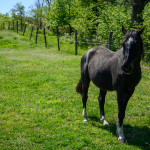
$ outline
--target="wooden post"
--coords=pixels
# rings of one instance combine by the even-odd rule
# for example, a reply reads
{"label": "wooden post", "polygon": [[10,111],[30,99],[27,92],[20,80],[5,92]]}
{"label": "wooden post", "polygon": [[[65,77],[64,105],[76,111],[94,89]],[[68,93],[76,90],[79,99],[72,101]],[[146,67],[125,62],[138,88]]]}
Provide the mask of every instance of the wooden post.
{"label": "wooden post", "polygon": [[23,35],[23,37],[26,30],[26,23],[24,27]]}
{"label": "wooden post", "polygon": [[22,16],[21,19],[21,31],[23,31],[22,26]]}
{"label": "wooden post", "polygon": [[18,20],[16,24],[17,30],[17,34],[18,32]]}
{"label": "wooden post", "polygon": [[44,29],[44,37],[45,43],[45,47],[47,47],[46,38],[45,31],[45,27]]}
{"label": "wooden post", "polygon": [[58,27],[56,28],[57,34],[57,39],[58,45],[58,49],[60,52],[59,40],[59,34]]}
{"label": "wooden post", "polygon": [[77,30],[75,30],[75,55],[77,55]]}
{"label": "wooden post", "polygon": [[33,25],[32,27],[30,37],[31,40],[33,29]]}
{"label": "wooden post", "polygon": [[111,46],[112,36],[113,32],[110,32],[109,36],[108,49],[111,50]]}
{"label": "wooden post", "polygon": [[10,20],[8,23],[8,30],[10,30]]}
{"label": "wooden post", "polygon": [[14,20],[13,22],[13,32],[14,30]]}
{"label": "wooden post", "polygon": [[36,38],[35,44],[36,42],[37,44],[37,40],[38,32],[38,28],[37,26]]}

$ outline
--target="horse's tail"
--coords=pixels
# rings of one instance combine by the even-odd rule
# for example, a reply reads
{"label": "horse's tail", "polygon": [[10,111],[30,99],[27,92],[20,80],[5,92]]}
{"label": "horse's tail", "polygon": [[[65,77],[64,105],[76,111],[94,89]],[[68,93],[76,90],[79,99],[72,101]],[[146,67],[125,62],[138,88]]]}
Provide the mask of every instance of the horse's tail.
{"label": "horse's tail", "polygon": [[82,96],[82,80],[80,79],[76,87],[76,92],[81,94]]}

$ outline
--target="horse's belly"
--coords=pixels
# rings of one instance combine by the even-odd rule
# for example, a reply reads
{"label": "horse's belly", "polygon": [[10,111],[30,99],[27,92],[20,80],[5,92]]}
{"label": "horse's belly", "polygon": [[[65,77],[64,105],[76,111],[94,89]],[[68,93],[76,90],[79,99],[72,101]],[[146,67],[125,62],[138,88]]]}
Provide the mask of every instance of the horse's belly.
{"label": "horse's belly", "polygon": [[97,75],[93,76],[91,75],[90,77],[93,83],[98,87],[103,90],[104,90],[108,91],[106,90],[111,91],[115,90],[113,85],[112,84],[112,79],[111,74],[107,73],[108,72],[104,72],[102,73],[98,73]]}

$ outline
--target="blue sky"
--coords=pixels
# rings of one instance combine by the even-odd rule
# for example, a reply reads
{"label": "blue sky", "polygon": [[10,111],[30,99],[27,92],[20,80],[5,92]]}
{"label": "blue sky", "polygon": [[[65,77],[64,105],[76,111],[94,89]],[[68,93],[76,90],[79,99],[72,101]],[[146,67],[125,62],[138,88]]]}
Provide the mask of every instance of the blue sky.
{"label": "blue sky", "polygon": [[6,14],[7,11],[9,14],[10,11],[16,3],[20,3],[21,1],[22,5],[26,6],[25,7],[25,11],[27,12],[29,7],[32,5],[34,6],[36,0],[0,0],[0,13],[2,14]]}

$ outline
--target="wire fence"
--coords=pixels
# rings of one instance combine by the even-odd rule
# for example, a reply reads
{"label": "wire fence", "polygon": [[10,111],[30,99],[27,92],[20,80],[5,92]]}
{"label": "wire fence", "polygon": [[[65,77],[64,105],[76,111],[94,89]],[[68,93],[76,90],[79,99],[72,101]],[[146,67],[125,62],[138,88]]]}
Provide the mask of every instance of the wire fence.
{"label": "wire fence", "polygon": [[[60,36],[57,38],[60,38],[64,40],[71,41],[69,42],[75,43],[75,42],[80,44],[91,45],[99,45],[107,47],[110,49],[112,48],[110,47],[114,47],[118,49],[122,47],[119,45],[115,45],[111,43],[112,36],[113,32],[110,32],[109,37],[109,42],[107,43],[99,42],[95,43],[89,42],[78,41],[77,39],[77,41],[64,38],[62,37],[64,36]],[[17,21],[16,22],[14,21],[10,22],[10,20],[7,24],[3,22],[0,26],[1,31],[2,29],[6,29],[7,28],[6,26],[8,25],[8,30],[14,30],[15,32],[15,29],[18,34],[18,31],[23,31],[23,35],[24,35],[26,28],[27,25],[24,23],[24,26],[21,19],[21,22]],[[145,47],[147,47],[147,50],[149,48],[148,41],[147,44],[145,42]],[[30,27],[32,31],[31,30],[31,34],[30,38],[31,38],[33,29],[33,25],[32,27]],[[145,52],[146,54],[150,54],[150,52]],[[45,36],[45,31],[44,34],[44,38],[46,41]],[[38,34],[38,30],[37,28],[37,33],[35,34],[40,35]]]}
{"label": "wire fence", "polygon": [[[63,40],[70,41],[68,42],[75,43],[76,45],[75,44],[76,48],[78,43],[79,44],[95,46],[95,45],[102,46],[103,46],[111,50],[112,48],[117,50],[121,48],[121,44],[117,45],[112,44],[112,38],[113,32],[110,32],[108,36],[108,43],[100,42],[86,42],[78,40],[74,38],[75,39],[68,39],[64,37],[66,36],[59,35],[59,33],[58,28],[56,29],[58,45],[58,50],[60,50],[59,39],[59,38]],[[27,25],[26,23],[25,25],[25,21],[23,25],[23,20],[19,21],[14,21],[10,22],[10,20],[7,24],[3,22],[0,26],[0,29],[6,29],[16,31],[18,33],[20,31],[22,31],[24,36],[27,26]],[[30,29],[31,33],[30,36],[30,40],[32,36],[34,31],[35,31],[35,27],[34,29],[33,25],[28,25],[29,26],[31,26],[27,28]],[[45,46],[47,46],[46,40],[47,36],[45,32],[47,32],[46,28],[43,28],[44,32],[43,31],[44,36]],[[39,34],[38,32],[39,30],[38,26],[36,29],[36,40],[35,42],[36,44],[38,39],[37,39],[39,35],[41,35],[41,33]],[[143,45],[147,48],[145,49],[149,49],[149,48],[148,42]],[[146,52],[144,53],[150,55],[150,51]],[[8,24],[8,28],[7,26]],[[75,36],[77,36],[76,34]],[[148,57],[150,57],[149,55]],[[76,33],[77,35],[77,32]]]}
{"label": "wire fence", "polygon": [[[24,26],[23,26],[18,23],[18,21],[14,22],[14,20],[11,24],[9,21],[8,26],[8,28],[6,28],[6,25],[4,23],[0,25],[0,29],[2,30],[6,29],[10,30],[14,30],[13,31],[21,34],[22,32],[22,36],[27,36],[31,39],[34,35],[35,40],[35,44],[38,43],[45,45],[47,47],[53,48],[52,47],[49,43],[49,41],[51,41],[50,37],[53,38],[57,38],[57,45],[54,49],[60,50],[60,44],[59,39],[63,40],[64,41],[70,42],[70,43],[74,44],[75,55],[79,54],[78,53],[77,49],[79,44],[84,45],[97,46],[101,46],[107,48],[111,50],[112,47],[116,47],[114,48],[119,49],[122,47],[120,45],[116,45],[112,44],[112,38],[113,32],[110,32],[108,36],[108,43],[100,42],[85,42],[81,40],[81,41],[77,39],[77,32],[75,29],[74,36],[75,37],[71,36],[66,37],[65,35],[61,35],[59,32],[58,28],[56,28],[56,32],[55,35],[51,35],[48,33],[50,33],[49,29],[45,28],[42,29],[42,30],[37,27],[35,28],[32,26],[28,27],[25,23]],[[146,57],[147,57],[146,62],[150,63],[150,51],[146,52],[145,51]],[[38,40],[38,38],[43,38],[43,40]],[[28,35],[26,34],[26,30],[28,30]],[[144,76],[149,78],[149,75],[146,75]],[[41,42],[42,41],[44,42]]]}
{"label": "wire fence", "polygon": [[[120,48],[120,47],[116,45],[112,45],[111,42],[112,36],[113,35],[109,36],[109,41],[108,43],[100,42],[94,42],[96,43],[90,42],[85,42],[75,39],[77,40],[73,39],[75,40],[71,39],[67,39],[63,37],[65,36],[59,35],[58,31],[56,32],[57,34],[57,40],[59,43],[59,38],[63,40],[64,40],[68,41],[72,43],[76,43],[76,48],[77,46],[77,44],[89,45],[94,46],[103,46],[108,48],[111,49],[111,47],[115,47],[116,49]],[[6,23],[1,24],[1,29],[6,29],[16,31],[18,33],[20,31],[22,31],[24,36],[26,29],[26,24],[23,25],[23,23],[19,21],[14,22],[13,20],[12,22],[8,22],[7,24],[8,26],[7,28]],[[31,32],[30,37],[30,38],[32,37],[33,27],[30,27]],[[38,30],[40,30],[36,28],[37,32],[36,33],[36,39],[37,37],[38,36],[39,36]],[[47,45],[46,42],[46,35],[44,34],[45,43],[45,47]],[[60,51],[60,47],[58,44],[58,48]],[[37,38],[36,42],[38,40]],[[76,49],[75,51],[77,51]],[[76,33],[77,35],[77,32]]]}

